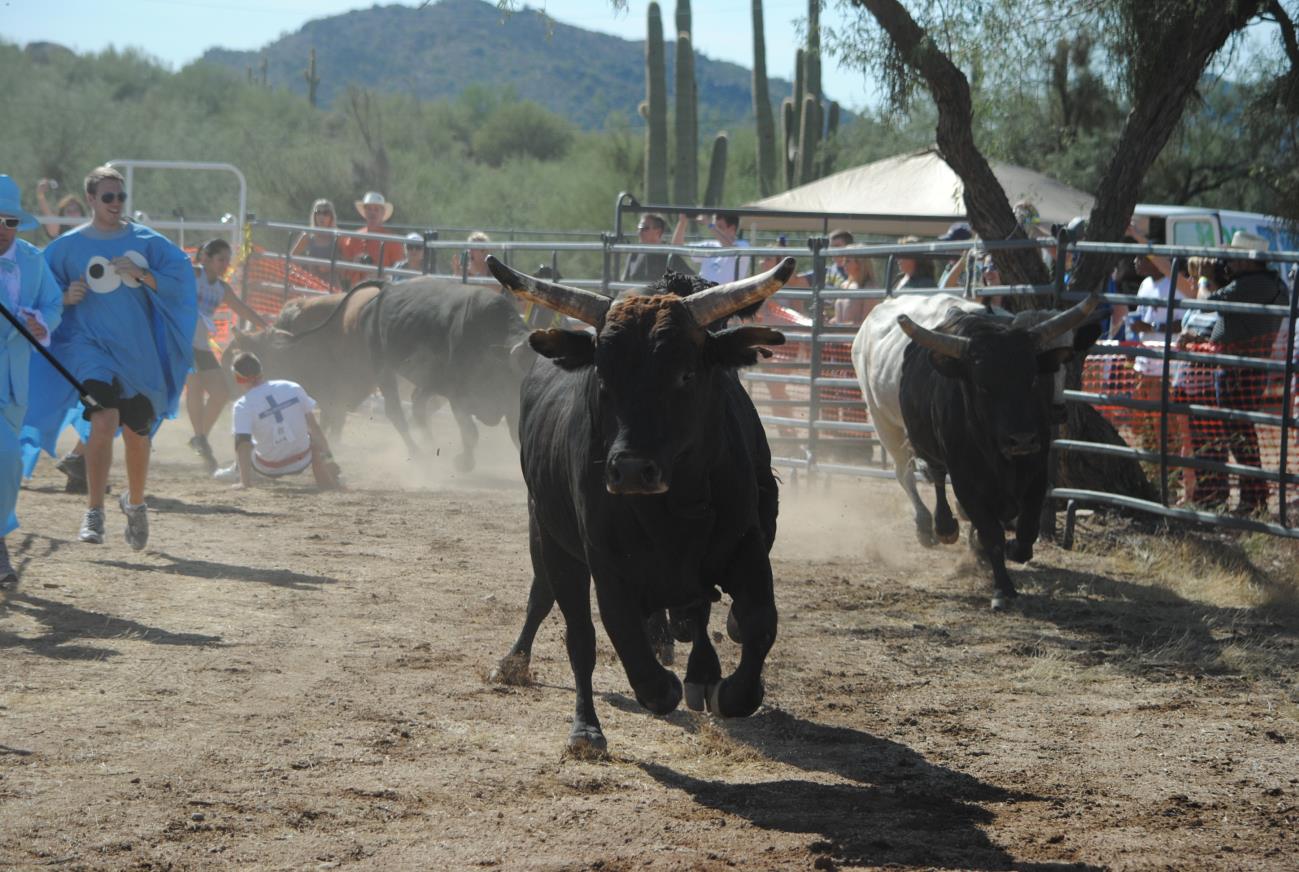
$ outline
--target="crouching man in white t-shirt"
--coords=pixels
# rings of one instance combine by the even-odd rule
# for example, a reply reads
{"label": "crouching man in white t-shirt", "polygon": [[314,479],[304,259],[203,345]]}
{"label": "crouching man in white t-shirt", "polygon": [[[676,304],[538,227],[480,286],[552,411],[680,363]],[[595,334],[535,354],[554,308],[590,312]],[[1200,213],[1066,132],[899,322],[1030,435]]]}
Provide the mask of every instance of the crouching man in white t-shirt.
{"label": "crouching man in white t-shirt", "polygon": [[243,352],[235,357],[232,368],[235,381],[245,392],[233,405],[233,429],[237,459],[232,466],[217,471],[213,476],[219,480],[236,482],[236,489],[254,486],[256,474],[273,478],[298,474],[310,466],[318,486],[323,489],[341,488],[338,468],[332,458],[326,438],[315,417],[316,402],[295,382],[284,380],[267,380],[263,378],[260,360],[253,353]]}

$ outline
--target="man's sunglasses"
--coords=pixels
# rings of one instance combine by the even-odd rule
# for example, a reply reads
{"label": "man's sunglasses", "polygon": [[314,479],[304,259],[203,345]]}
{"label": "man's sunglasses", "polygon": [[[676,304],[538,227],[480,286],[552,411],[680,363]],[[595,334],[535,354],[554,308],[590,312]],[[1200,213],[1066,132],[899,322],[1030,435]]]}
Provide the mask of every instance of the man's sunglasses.
{"label": "man's sunglasses", "polygon": [[102,194],[97,195],[99,200],[106,204],[111,204],[115,202],[125,203],[127,199],[127,192],[107,192]]}
{"label": "man's sunglasses", "polygon": [[0,224],[6,228],[11,229],[17,229],[23,219],[16,217],[2,217],[0,220]]}

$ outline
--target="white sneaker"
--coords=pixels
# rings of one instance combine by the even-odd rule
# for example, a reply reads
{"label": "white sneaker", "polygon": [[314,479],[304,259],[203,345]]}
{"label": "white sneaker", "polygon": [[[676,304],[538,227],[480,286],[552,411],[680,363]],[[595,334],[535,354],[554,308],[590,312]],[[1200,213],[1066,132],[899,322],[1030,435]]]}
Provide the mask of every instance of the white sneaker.
{"label": "white sneaker", "polygon": [[218,469],[213,473],[213,478],[218,481],[230,483],[235,483],[240,481],[239,463],[235,462],[226,467]]}

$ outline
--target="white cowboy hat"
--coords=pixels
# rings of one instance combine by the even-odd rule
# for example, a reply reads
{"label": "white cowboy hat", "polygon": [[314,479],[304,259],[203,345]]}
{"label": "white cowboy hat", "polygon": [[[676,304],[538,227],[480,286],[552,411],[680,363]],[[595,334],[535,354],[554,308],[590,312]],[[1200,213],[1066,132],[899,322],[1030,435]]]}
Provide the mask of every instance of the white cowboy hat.
{"label": "white cowboy hat", "polygon": [[1269,243],[1267,239],[1257,234],[1248,231],[1238,230],[1233,235],[1229,247],[1254,251],[1266,251],[1269,247]]}
{"label": "white cowboy hat", "polygon": [[385,222],[390,219],[394,211],[394,207],[392,203],[387,202],[382,194],[376,191],[367,191],[361,200],[355,201],[355,206],[359,214],[364,218],[365,216],[364,206],[371,205],[383,205],[385,209],[384,215],[382,221]]}

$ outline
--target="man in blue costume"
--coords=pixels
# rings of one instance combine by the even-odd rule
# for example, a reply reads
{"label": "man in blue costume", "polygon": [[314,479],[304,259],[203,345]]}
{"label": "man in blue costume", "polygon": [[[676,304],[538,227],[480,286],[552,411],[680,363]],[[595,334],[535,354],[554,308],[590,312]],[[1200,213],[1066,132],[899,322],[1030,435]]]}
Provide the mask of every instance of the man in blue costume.
{"label": "man in blue costume", "polygon": [[[54,240],[45,250],[46,260],[60,288],[81,300],[67,309],[60,327],[53,335],[51,351],[81,381],[100,407],[84,410],[79,428],[85,443],[88,504],[78,538],[85,543],[102,544],[104,535],[104,495],[112,460],[112,442],[120,426],[123,438],[128,487],[118,501],[127,518],[126,541],[134,550],[144,549],[148,539],[148,516],[144,499],[152,437],[163,417],[174,417],[192,359],[191,344],[197,317],[195,276],[191,261],[180,248],[155,231],[129,221],[123,176],[107,166],[94,169],[85,179],[85,193],[92,212],[91,222]],[[42,448],[52,454],[67,411],[78,403],[75,390],[45,365],[33,373],[33,402],[27,421]]]}
{"label": "man in blue costume", "polygon": [[[62,310],[61,293],[39,250],[27,242],[16,238],[18,230],[32,230],[38,227],[36,219],[21,208],[19,188],[8,175],[0,175],[0,304],[21,321],[38,341],[48,346],[51,332],[59,323]],[[4,537],[19,526],[15,510],[21,479],[22,460],[19,437],[28,399],[30,344],[7,319],[0,319],[0,590],[17,582],[17,575],[12,565]]]}

